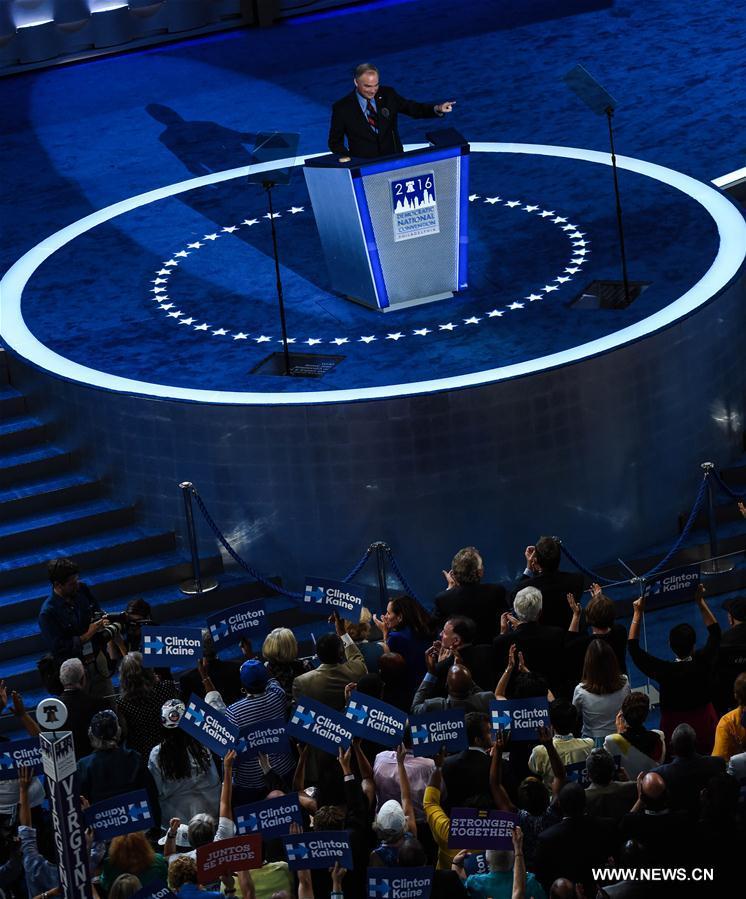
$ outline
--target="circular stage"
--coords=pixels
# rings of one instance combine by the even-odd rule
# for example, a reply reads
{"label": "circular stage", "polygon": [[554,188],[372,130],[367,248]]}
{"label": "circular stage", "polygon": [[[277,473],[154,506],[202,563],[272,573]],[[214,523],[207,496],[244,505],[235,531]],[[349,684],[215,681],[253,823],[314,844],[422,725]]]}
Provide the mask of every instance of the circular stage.
{"label": "circular stage", "polygon": [[572,304],[592,282],[621,279],[609,154],[571,148],[502,144],[475,144],[473,149],[469,223],[469,288],[452,299],[383,315],[328,292],[328,279],[302,174],[288,187],[275,189],[275,205],[291,349],[337,356],[341,361],[322,378],[287,378],[250,374],[258,363],[281,345],[266,199],[259,188],[246,184],[246,169],[218,173],[149,192],[90,215],[51,236],[21,259],[3,279],[3,338],[22,358],[63,377],[109,389],[176,399],[239,404],[332,402],[386,397],[467,387],[522,376],[607,352],[674,323],[711,299],[737,272],[744,256],[738,238],[741,215],[721,193],[675,171],[638,160],[619,157],[630,279],[648,286],[628,309],[594,309]]}
{"label": "circular stage", "polygon": [[672,535],[676,514],[689,506],[706,457],[725,463],[741,451],[746,379],[741,348],[746,340],[745,290],[746,224],[738,208],[713,187],[649,162],[618,157],[629,275],[645,289],[627,308],[592,308],[580,298],[591,284],[622,278],[609,154],[573,148],[492,143],[472,145],[469,215],[469,288],[450,300],[380,314],[331,293],[302,175],[275,193],[275,202],[291,349],[342,357],[332,370],[316,379],[251,374],[258,363],[281,348],[269,227],[263,192],[245,182],[246,169],[221,172],[151,191],[90,215],[48,238],[19,260],[2,280],[0,332],[10,350],[13,381],[56,421],[59,438],[84,448],[89,463],[129,496],[137,495],[151,521],[182,530],[178,481],[192,480],[236,549],[259,566],[286,575],[295,586],[309,573],[342,575],[373,539],[389,541],[409,578],[425,594],[440,587],[440,572],[459,545],[477,544],[486,555],[491,579],[513,575],[524,547],[541,533],[557,533],[590,565]]}

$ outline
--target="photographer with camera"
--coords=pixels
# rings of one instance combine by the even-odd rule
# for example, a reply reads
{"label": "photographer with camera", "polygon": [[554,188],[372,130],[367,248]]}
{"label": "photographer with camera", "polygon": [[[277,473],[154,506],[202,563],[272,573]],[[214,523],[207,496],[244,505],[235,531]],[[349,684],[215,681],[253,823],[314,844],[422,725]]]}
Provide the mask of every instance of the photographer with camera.
{"label": "photographer with camera", "polygon": [[114,692],[111,680],[111,666],[105,650],[121,635],[121,625],[109,621],[86,585],[79,580],[79,566],[68,558],[57,558],[49,561],[47,566],[53,594],[43,603],[38,620],[40,631],[58,667],[69,658],[79,658],[85,667],[87,691],[90,695],[100,697],[111,696]]}

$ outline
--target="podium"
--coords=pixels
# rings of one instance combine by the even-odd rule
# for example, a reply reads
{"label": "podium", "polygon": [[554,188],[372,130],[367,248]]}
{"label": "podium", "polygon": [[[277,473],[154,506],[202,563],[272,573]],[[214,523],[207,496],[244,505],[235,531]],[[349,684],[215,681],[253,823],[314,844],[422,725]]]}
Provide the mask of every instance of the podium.
{"label": "podium", "polygon": [[448,129],[426,135],[432,146],[383,158],[340,163],[332,154],[305,161],[304,173],[333,289],[356,302],[384,312],[452,297],[454,293],[467,287],[467,248],[469,145],[457,131]]}

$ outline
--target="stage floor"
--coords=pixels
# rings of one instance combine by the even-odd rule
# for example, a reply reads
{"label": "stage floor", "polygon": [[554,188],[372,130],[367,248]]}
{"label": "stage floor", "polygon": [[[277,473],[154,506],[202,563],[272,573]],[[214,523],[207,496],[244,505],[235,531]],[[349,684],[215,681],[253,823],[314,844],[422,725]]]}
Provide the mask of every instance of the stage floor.
{"label": "stage floor", "polygon": [[42,242],[10,270],[3,283],[3,339],[23,358],[58,375],[112,389],[155,396],[228,403],[323,402],[427,392],[501,380],[569,363],[615,348],[675,322],[715,296],[735,274],[743,260],[743,217],[719,191],[669,169],[621,156],[620,180],[630,280],[650,283],[628,309],[573,308],[571,304],[593,280],[620,280],[621,272],[609,154],[569,148],[510,144],[475,144],[472,153],[469,213],[469,288],[452,299],[383,314],[347,301],[329,291],[327,272],[300,166],[291,185],[274,191],[289,336],[293,351],[342,357],[334,369],[320,378],[288,378],[250,373],[258,363],[281,347],[266,196],[245,180],[246,168],[221,172],[140,195],[88,216]]}

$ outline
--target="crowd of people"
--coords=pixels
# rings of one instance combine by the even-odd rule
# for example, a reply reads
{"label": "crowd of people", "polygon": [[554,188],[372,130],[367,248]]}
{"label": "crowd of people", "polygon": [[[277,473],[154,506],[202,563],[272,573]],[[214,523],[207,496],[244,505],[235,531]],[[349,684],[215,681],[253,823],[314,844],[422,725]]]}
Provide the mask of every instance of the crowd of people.
{"label": "crowd of people", "polygon": [[[316,638],[314,659],[301,658],[294,631],[277,627],[258,648],[242,640],[240,659],[219,658],[206,628],[199,666],[180,675],[143,665],[138,628],[151,617],[146,602],[134,601],[118,624],[104,614],[71,560],[55,559],[49,565],[52,594],[41,610],[39,625],[50,651],[43,666],[48,685],[65,703],[78,762],[77,788],[84,806],[139,789],[146,790],[154,827],[100,842],[88,832],[89,868],[94,896],[124,899],[161,880],[179,897],[233,895],[249,899],[365,899],[370,868],[432,868],[431,897],[463,897],[624,897],[697,894],[720,896],[739,881],[739,848],[744,845],[746,777],[746,598],[727,603],[728,629],[723,633],[699,588],[694,599],[708,637],[699,647],[695,628],[681,623],[670,630],[670,658],[657,658],[639,645],[645,602],[636,599],[629,630],[615,618],[615,605],[595,583],[587,592],[581,575],[560,571],[560,547],[554,538],[544,537],[526,549],[524,574],[511,588],[485,583],[482,556],[471,546],[458,552],[445,576],[446,586],[428,611],[408,595],[392,598],[379,617],[364,609],[358,621],[330,617],[330,632]],[[335,756],[295,741],[284,752],[215,755],[180,726],[190,697],[195,693],[249,735],[261,722],[289,718],[296,703],[309,698],[342,712],[354,690],[383,701],[409,715],[461,710],[469,748],[448,755],[442,748],[432,757],[415,754],[409,726],[395,749],[358,739]],[[289,793],[298,795],[305,831],[349,831],[353,865],[293,872],[277,837],[262,842],[262,866],[207,884],[198,883],[197,848],[236,835],[236,807]],[[17,779],[0,780],[2,844],[1,899],[50,897],[60,893],[57,849],[42,780],[20,767]],[[513,814],[513,849],[457,850],[449,839],[453,809]],[[496,701],[534,698],[548,701],[549,726],[539,728],[537,741],[519,741],[492,725],[490,710]],[[649,693],[631,688],[628,661],[655,682],[660,694],[660,728],[649,727]],[[41,731],[20,694],[1,682],[0,697],[32,736]]]}

